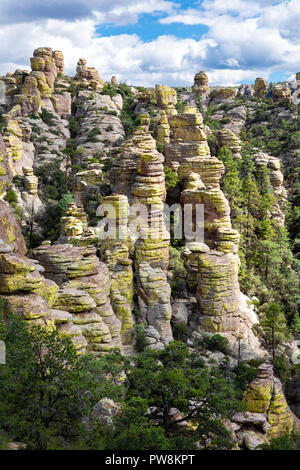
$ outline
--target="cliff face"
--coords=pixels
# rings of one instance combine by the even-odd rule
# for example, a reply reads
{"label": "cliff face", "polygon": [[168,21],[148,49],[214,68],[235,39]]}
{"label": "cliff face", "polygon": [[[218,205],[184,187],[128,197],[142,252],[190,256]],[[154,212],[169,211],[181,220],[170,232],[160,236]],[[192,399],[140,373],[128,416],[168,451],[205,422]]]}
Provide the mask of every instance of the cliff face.
{"label": "cliff face", "polygon": [[239,235],[237,231],[232,229],[229,204],[220,188],[219,182],[224,172],[224,164],[215,157],[211,157],[201,114],[194,108],[187,107],[184,112],[173,117],[170,121],[173,138],[170,143],[165,145],[166,161],[171,168],[178,168],[178,175],[182,182],[181,204],[203,205],[204,215],[204,235],[203,244],[191,241],[187,243],[184,253],[184,259],[188,274],[188,285],[191,295],[195,293],[198,301],[198,311],[193,313],[189,321],[191,328],[197,331],[218,332],[226,335],[235,349],[239,340],[242,345],[244,357],[249,357],[253,354],[265,354],[261,350],[257,339],[252,332],[252,327],[258,320],[254,311],[249,307],[250,301],[240,292],[238,278],[239,265],[240,263],[238,253]]}
{"label": "cliff face", "polygon": [[[233,227],[230,204],[220,186],[226,167],[215,155],[224,146],[231,151],[233,163],[241,166],[245,142],[240,131],[248,126],[257,109],[253,96],[263,100],[269,92],[267,82],[258,78],[254,86],[209,88],[206,72],[196,74],[192,89],[179,91],[162,85],[141,92],[118,82],[114,76],[110,84],[104,82],[93,67],[88,67],[84,59],[79,59],[74,79],[65,75],[63,53],[47,48],[37,48],[31,59],[31,71],[18,71],[0,78],[6,89],[6,103],[1,104],[0,169],[0,294],[4,301],[4,312],[13,311],[30,323],[39,323],[48,328],[57,328],[61,334],[70,337],[79,353],[89,351],[99,356],[116,347],[126,354],[133,351],[138,323],[143,325],[148,346],[159,350],[173,340],[173,327],[176,322],[185,324],[189,336],[200,333],[221,334],[228,339],[235,356],[243,360],[269,357],[252,329],[259,321],[252,301],[241,292],[239,280],[240,258],[239,253],[241,233]],[[237,416],[237,439],[242,447],[253,448],[252,431],[263,442],[288,430],[298,429],[298,423],[288,407],[279,381],[267,365],[244,396],[248,406],[248,422]],[[287,193],[284,187],[280,159],[274,156],[255,147],[251,159],[254,172],[267,174],[276,202],[268,213],[269,220],[276,220],[280,228],[284,227]],[[184,209],[187,204],[192,207],[191,228],[203,230],[203,238],[193,237],[180,240],[178,251],[165,220],[165,204],[167,200],[169,169],[174,180],[172,197]],[[185,285],[174,294],[170,285],[178,273],[172,264],[172,250],[176,252]],[[274,88],[273,103],[282,105],[290,100],[286,88]],[[99,221],[105,217],[108,223],[113,222],[117,231],[111,234]],[[211,111],[212,131],[202,118],[209,106]],[[203,209],[203,221],[196,218],[196,206]],[[99,215],[96,210],[101,202],[108,209]],[[28,256],[22,229],[29,249]]]}

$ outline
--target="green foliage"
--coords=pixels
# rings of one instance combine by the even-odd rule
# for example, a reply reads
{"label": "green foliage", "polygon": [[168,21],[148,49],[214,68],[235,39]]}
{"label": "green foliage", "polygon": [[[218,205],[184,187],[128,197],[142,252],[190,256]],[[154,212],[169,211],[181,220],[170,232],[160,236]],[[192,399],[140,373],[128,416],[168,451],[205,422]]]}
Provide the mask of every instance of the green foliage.
{"label": "green foliage", "polygon": [[282,436],[275,438],[271,439],[271,440],[269,444],[264,444],[260,446],[260,449],[265,450],[282,450],[280,451],[300,450],[300,434],[295,433],[291,433],[291,434],[282,435]]}
{"label": "green foliage", "polygon": [[43,122],[49,126],[55,125],[55,116],[45,108],[42,108],[42,110],[40,114],[40,116]]}
{"label": "green foliage", "polygon": [[61,217],[65,214],[68,209],[70,204],[74,202],[73,194],[70,192],[66,192],[59,201],[58,206],[59,212],[60,210]]}
{"label": "green foliage", "polygon": [[87,142],[92,141],[92,142],[97,141],[99,140],[96,137],[99,135],[101,135],[101,130],[99,128],[95,128],[90,132],[88,133],[87,138]]}
{"label": "green foliage", "polygon": [[256,363],[252,361],[246,362],[247,361],[242,361],[234,370],[235,376],[235,380],[237,388],[243,391],[245,391],[250,383],[257,377],[258,371],[258,367],[262,361],[260,361]]}
{"label": "green foliage", "polygon": [[[163,351],[155,351],[148,349],[137,356],[131,358],[127,370],[128,388],[125,402],[122,407],[121,414],[114,420],[115,428],[108,433],[106,439],[110,448],[121,450],[129,449],[142,450],[151,450],[155,449],[164,450],[194,450],[196,443],[200,441],[202,447],[206,449],[231,449],[234,445],[231,436],[222,423],[223,419],[231,417],[233,413],[244,409],[241,403],[240,394],[235,391],[230,380],[223,376],[221,371],[216,368],[211,371],[205,367],[198,355],[191,354],[186,345],[180,342],[172,342]],[[187,429],[179,425],[184,421],[188,421],[191,426]],[[174,408],[179,410],[178,416],[171,413]]]}
{"label": "green foliage", "polygon": [[290,380],[291,376],[291,368],[289,362],[289,360],[283,355],[275,357],[274,364],[274,371],[276,376],[280,378],[280,379],[283,383],[287,383]]}
{"label": "green foliage", "polygon": [[145,335],[145,328],[143,323],[137,323],[135,327],[135,346],[134,344],[135,350],[139,353],[140,353],[144,351],[148,343]]}
{"label": "green foliage", "polygon": [[124,104],[120,115],[120,119],[122,124],[123,125],[126,137],[130,137],[134,132],[139,125],[140,123],[140,119],[139,115],[136,115],[135,112],[136,105],[137,103],[134,97],[135,96],[128,96],[128,97],[124,102]]}
{"label": "green foliage", "polygon": [[105,84],[102,89],[101,94],[103,95],[107,95],[111,97],[111,98],[116,96],[117,94],[116,86],[111,84]]}
{"label": "green foliage", "polygon": [[172,295],[173,298],[180,297],[186,297],[186,275],[187,273],[181,255],[182,250],[171,246],[169,248],[169,268],[171,280],[170,283]]}
{"label": "green foliage", "polygon": [[261,316],[260,322],[260,326],[263,331],[263,335],[266,343],[272,351],[273,360],[275,360],[276,347],[288,337],[288,333],[286,319],[279,305],[273,302],[267,306]]}
{"label": "green foliage", "polygon": [[230,355],[231,353],[231,348],[230,350],[228,339],[218,334],[214,334],[216,335],[207,335],[203,336],[203,345],[205,349],[212,351],[219,351],[226,355]]}
{"label": "green foliage", "polygon": [[89,355],[79,357],[69,339],[59,337],[58,332],[35,325],[29,329],[26,323],[18,317],[10,315],[5,322],[1,321],[0,338],[6,342],[6,365],[0,368],[0,427],[14,440],[24,443],[27,449],[44,450],[68,448],[72,443],[80,438],[86,444],[89,438],[82,421],[89,416],[94,405],[103,397],[108,397],[118,401],[124,396],[125,388],[119,378],[126,362],[124,358],[117,352],[112,352],[109,357],[99,362]]}
{"label": "green foliage", "polygon": [[58,190],[54,185],[46,185],[44,189],[44,197],[48,199],[52,199],[56,200],[57,199],[59,195]]}
{"label": "green foliage", "polygon": [[25,443],[28,449],[51,449],[60,444],[65,435],[71,435],[79,432],[77,415],[81,415],[85,407],[80,381],[80,371],[79,362],[74,349],[69,341],[60,339],[55,331],[48,331],[38,326],[34,326],[29,333],[24,322],[17,318],[12,318],[2,332],[2,337],[6,345],[6,366],[0,369],[0,400],[1,406],[0,427],[4,429],[17,440]]}
{"label": "green foliage", "polygon": [[179,183],[179,179],[177,173],[170,168],[166,166],[164,166],[165,179],[165,183],[167,191],[168,191],[174,188]]}
{"label": "green foliage", "polygon": [[187,101],[184,101],[182,102],[178,100],[177,104],[175,106],[176,109],[179,114],[182,113],[183,113],[184,109],[187,104]]}
{"label": "green foliage", "polygon": [[222,189],[229,201],[230,206],[232,211],[237,202],[241,188],[239,173],[236,160],[234,158],[229,148],[224,145],[220,150],[218,154],[218,159],[224,162],[225,168],[225,173],[222,182]]}
{"label": "green foliage", "polygon": [[189,331],[187,325],[183,323],[173,323],[172,328],[173,336],[175,341],[181,341],[185,343],[187,340],[189,336]]}
{"label": "green foliage", "polygon": [[4,198],[4,200],[11,204],[12,203],[16,203],[18,202],[18,198],[16,193],[15,192],[11,187],[7,192]]}
{"label": "green foliage", "polygon": [[156,148],[158,152],[163,153],[164,151],[164,144],[158,141],[156,141]]}
{"label": "green foliage", "polygon": [[80,125],[77,118],[75,116],[71,116],[69,122],[69,128],[71,135],[73,138],[77,135],[80,130]]}
{"label": "green foliage", "polygon": [[128,97],[132,97],[133,95],[132,90],[131,92],[131,87],[129,86],[125,83],[120,83],[118,86],[118,91],[121,95],[123,99],[126,99]]}

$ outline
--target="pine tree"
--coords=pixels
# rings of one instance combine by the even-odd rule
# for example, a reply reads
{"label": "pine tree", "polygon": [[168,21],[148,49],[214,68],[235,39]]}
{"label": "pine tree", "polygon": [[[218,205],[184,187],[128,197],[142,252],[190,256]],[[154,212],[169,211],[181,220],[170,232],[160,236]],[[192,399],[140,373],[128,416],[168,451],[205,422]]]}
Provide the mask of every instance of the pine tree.
{"label": "pine tree", "polygon": [[274,302],[273,301],[266,309],[262,316],[260,324],[263,330],[264,335],[266,342],[269,346],[272,352],[273,361],[275,360],[276,346],[282,342],[288,335],[287,324],[286,319],[279,305]]}
{"label": "pine tree", "polygon": [[239,193],[240,193],[241,185],[237,163],[234,158],[229,148],[224,145],[220,150],[218,157],[224,164],[225,168],[225,173],[222,182],[222,188],[227,198],[228,198],[231,210],[237,205]]}

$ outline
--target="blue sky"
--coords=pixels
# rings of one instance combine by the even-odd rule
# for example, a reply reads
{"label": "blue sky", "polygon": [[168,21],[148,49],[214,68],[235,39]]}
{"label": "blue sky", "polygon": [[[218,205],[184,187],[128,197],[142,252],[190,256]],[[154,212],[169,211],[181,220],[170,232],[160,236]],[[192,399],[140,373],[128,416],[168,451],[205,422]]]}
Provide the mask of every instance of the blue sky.
{"label": "blue sky", "polygon": [[0,74],[20,68],[28,69],[33,50],[41,45],[64,51],[67,73],[74,75],[78,59],[82,57],[87,59],[89,65],[97,68],[103,79],[108,80],[115,74],[119,80],[135,85],[153,86],[158,83],[181,86],[191,86],[195,74],[200,70],[207,70],[211,85],[228,85],[253,82],[258,75],[270,81],[292,79],[300,69],[300,0],[205,0],[199,1],[173,0],[49,0],[45,1],[39,0],[0,0]]}

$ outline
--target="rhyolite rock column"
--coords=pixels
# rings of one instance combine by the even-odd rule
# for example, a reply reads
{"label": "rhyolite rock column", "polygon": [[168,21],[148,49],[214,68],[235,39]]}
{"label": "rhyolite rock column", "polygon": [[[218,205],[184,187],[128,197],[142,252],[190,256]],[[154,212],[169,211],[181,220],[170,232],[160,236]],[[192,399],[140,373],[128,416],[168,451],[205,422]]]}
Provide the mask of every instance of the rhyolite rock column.
{"label": "rhyolite rock column", "polygon": [[128,235],[128,211],[129,207],[127,197],[123,195],[112,195],[103,198],[102,203],[109,208],[107,218],[114,228],[115,232],[111,235],[103,230],[97,231],[97,235],[101,238],[101,253],[102,257],[109,269],[111,281],[110,291],[110,295],[112,307],[117,317],[121,322],[121,336],[123,345],[129,345],[133,343],[134,323],[132,312],[134,291],[132,261],[129,257],[130,241]]}
{"label": "rhyolite rock column", "polygon": [[254,85],[254,96],[260,98],[260,99],[264,99],[267,95],[268,91],[268,86],[266,80],[262,78],[257,78]]}
{"label": "rhyolite rock column", "polygon": [[122,347],[120,334],[121,328],[121,323],[114,313],[110,301],[110,280],[109,271],[106,265],[100,261],[96,255],[96,250],[95,246],[83,247],[77,247],[66,244],[64,245],[42,245],[34,251],[34,256],[45,269],[45,276],[59,285],[59,291],[55,300],[54,308],[71,313],[73,325],[79,328],[87,343],[87,349],[97,355],[101,355],[115,347]]}
{"label": "rhyolite rock column", "polygon": [[191,297],[197,296],[198,309],[193,309],[188,321],[190,328],[199,332],[218,333],[224,334],[229,340],[233,348],[237,353],[238,335],[241,339],[244,357],[250,357],[257,354],[264,354],[260,348],[259,342],[252,332],[252,327],[258,320],[253,310],[249,307],[247,299],[240,291],[238,277],[240,262],[238,254],[239,235],[237,231],[232,229],[229,204],[220,188],[220,180],[225,171],[223,163],[216,158],[211,156],[201,114],[195,109],[186,106],[183,113],[173,116],[170,120],[173,138],[170,143],[165,145],[166,162],[169,166],[174,168],[174,161],[179,164],[177,171],[183,187],[180,200],[183,208],[187,204],[191,204],[193,208],[192,225],[195,229],[197,222],[195,218],[197,204],[203,206],[204,219],[202,223],[204,235],[204,240],[188,240],[183,255],[185,266],[187,270],[187,281],[189,292]]}

